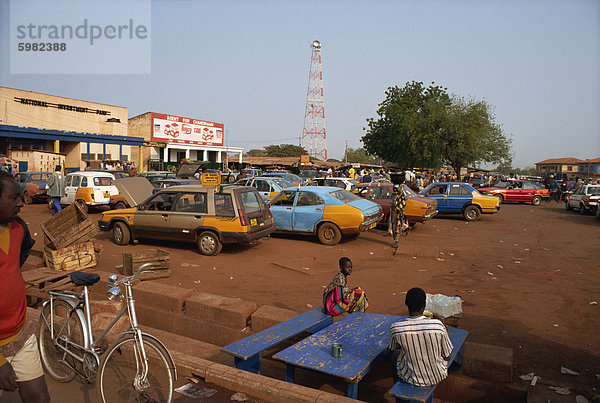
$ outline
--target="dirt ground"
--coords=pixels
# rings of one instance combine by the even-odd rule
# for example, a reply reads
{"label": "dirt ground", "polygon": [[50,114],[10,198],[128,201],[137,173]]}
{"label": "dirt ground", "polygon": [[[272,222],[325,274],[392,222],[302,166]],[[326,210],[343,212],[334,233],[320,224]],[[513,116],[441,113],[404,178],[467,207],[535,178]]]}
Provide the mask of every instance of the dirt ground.
{"label": "dirt ground", "polygon": [[[567,212],[562,204],[547,202],[537,207],[523,204],[503,204],[499,214],[482,216],[480,222],[468,223],[458,216],[437,217],[425,224],[417,224],[408,237],[401,239],[397,256],[392,255],[391,239],[382,228],[346,239],[336,246],[323,246],[312,236],[275,235],[250,246],[226,245],[218,256],[208,257],[196,253],[195,245],[143,240],[139,244],[120,247],[111,242],[111,233],[101,233],[96,237],[105,246],[98,269],[115,272],[115,266],[122,263],[121,252],[159,247],[171,251],[171,278],[156,281],[202,291],[303,312],[321,304],[322,289],[338,271],[338,258],[346,255],[354,261],[354,272],[349,278],[350,287],[360,285],[369,297],[370,312],[386,314],[407,314],[403,296],[410,287],[418,286],[430,293],[462,296],[464,315],[459,326],[469,331],[468,341],[513,348],[514,352],[515,376],[532,372],[541,377],[540,385],[566,386],[589,397],[600,394],[600,336],[600,222],[593,216]],[[25,205],[21,212],[37,241],[35,249],[41,249],[44,240],[39,224],[51,216],[45,204]],[[579,376],[561,375],[560,366],[579,372]],[[93,219],[99,219],[99,212],[90,212]]]}

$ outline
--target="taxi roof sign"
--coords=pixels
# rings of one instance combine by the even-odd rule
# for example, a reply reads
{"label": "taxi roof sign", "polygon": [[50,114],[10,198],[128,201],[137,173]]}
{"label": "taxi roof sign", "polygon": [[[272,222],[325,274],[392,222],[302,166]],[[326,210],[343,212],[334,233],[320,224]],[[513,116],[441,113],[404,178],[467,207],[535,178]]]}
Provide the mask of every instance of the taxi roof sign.
{"label": "taxi roof sign", "polygon": [[208,187],[215,187],[220,185],[221,183],[221,175],[218,173],[202,173],[201,176],[202,185]]}

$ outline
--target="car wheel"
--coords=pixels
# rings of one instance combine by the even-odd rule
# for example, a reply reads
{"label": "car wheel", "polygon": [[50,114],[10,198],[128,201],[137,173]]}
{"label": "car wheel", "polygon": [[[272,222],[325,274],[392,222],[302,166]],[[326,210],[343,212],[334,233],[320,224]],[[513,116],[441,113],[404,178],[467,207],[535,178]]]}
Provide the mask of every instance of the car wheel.
{"label": "car wheel", "polygon": [[540,196],[534,196],[531,201],[532,205],[537,206],[541,204],[541,200],[542,200]]}
{"label": "car wheel", "polygon": [[580,206],[579,211],[581,215],[585,215],[587,211],[586,210],[585,206],[582,204],[580,204]]}
{"label": "car wheel", "polygon": [[25,192],[23,196],[23,200],[25,204],[32,204],[33,200],[31,196],[26,192]]}
{"label": "car wheel", "polygon": [[77,205],[78,205],[83,212],[87,214],[88,212],[88,205],[82,200],[76,200]]}
{"label": "car wheel", "polygon": [[126,245],[130,243],[131,238],[131,234],[129,229],[127,225],[121,222],[117,222],[113,228],[113,239],[116,245]]}
{"label": "car wheel", "polygon": [[465,208],[463,212],[463,216],[466,221],[477,221],[480,217],[480,211],[478,207],[473,205],[470,205]]}
{"label": "car wheel", "polygon": [[498,197],[500,203],[503,203],[504,199],[504,196],[501,194],[497,194],[496,197]]}
{"label": "car wheel", "polygon": [[566,200],[565,203],[565,208],[567,211],[571,211],[572,209],[572,208],[568,200]]}
{"label": "car wheel", "polygon": [[123,209],[127,208],[127,205],[123,202],[118,202],[115,207],[115,209]]}
{"label": "car wheel", "polygon": [[321,243],[325,245],[334,245],[340,242],[341,238],[341,232],[337,226],[332,223],[326,222],[321,225],[318,230],[318,238]]}
{"label": "car wheel", "polygon": [[215,233],[209,231],[205,231],[198,236],[197,242],[197,246],[200,253],[204,255],[209,256],[217,255],[222,249],[222,244]]}

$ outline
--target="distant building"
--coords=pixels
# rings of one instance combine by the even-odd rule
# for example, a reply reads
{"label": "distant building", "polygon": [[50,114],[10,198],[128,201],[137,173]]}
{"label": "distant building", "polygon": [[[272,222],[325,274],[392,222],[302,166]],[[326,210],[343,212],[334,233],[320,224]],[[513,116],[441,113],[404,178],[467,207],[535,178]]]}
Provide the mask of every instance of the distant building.
{"label": "distant building", "polygon": [[600,174],[600,158],[586,160],[570,157],[565,158],[554,158],[545,160],[535,163],[537,176],[545,177],[552,175],[558,178],[563,178],[572,179],[577,177],[581,178],[585,178],[589,176],[597,179]]}

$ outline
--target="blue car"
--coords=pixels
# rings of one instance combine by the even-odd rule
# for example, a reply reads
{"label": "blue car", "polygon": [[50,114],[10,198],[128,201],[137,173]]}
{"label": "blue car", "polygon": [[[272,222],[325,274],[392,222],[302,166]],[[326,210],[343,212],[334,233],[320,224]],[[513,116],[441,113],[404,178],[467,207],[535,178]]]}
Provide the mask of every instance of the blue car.
{"label": "blue car", "polygon": [[[21,172],[16,175],[15,179],[18,181],[21,188],[21,193],[26,204],[31,204],[33,201],[38,200],[46,201],[47,182],[52,173],[50,172]],[[37,186],[27,185],[29,184],[34,184]]]}
{"label": "blue car", "polygon": [[383,212],[380,205],[337,187],[320,187],[309,186],[305,187],[293,187],[284,189],[268,203],[275,223],[276,231],[309,234],[317,235],[320,242],[327,245],[336,245],[341,239],[342,235],[354,235],[374,228],[383,217]]}
{"label": "blue car", "polygon": [[475,221],[479,219],[482,213],[489,214],[498,212],[500,208],[500,203],[497,197],[483,195],[469,184],[461,182],[436,182],[431,184],[420,192],[419,194],[436,200],[438,213],[442,214],[446,213],[457,214],[462,214],[466,221]]}

